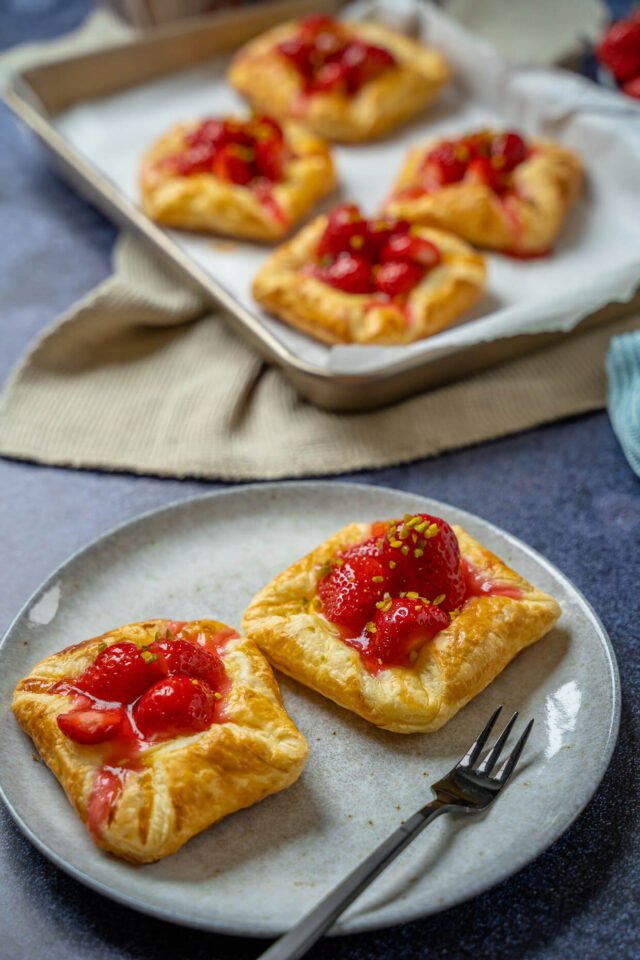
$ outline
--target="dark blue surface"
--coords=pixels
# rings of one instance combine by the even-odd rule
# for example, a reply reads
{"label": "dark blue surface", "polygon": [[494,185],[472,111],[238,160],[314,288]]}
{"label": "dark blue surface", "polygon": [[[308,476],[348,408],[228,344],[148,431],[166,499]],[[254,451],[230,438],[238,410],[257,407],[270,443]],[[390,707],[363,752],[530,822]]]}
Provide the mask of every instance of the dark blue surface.
{"label": "dark blue surface", "polygon": [[[637,744],[640,724],[639,609],[640,484],[627,465],[603,412],[411,465],[356,475],[355,479],[430,495],[477,513],[527,541],[559,566],[590,599],[611,635],[621,669],[623,704],[620,739],[610,768],[592,802],[570,830],[533,864],[490,892],[431,919],[379,932],[323,941],[308,956],[318,958],[459,960],[465,958],[560,960],[640,957],[640,767]],[[109,273],[109,251],[115,235],[113,228],[51,173],[36,145],[21,136],[6,112],[0,113],[0,208],[2,215],[0,374],[2,381],[38,330]],[[48,960],[130,960],[251,958],[260,953],[262,942],[192,932],[141,916],[107,901],[67,877],[33,849],[0,806],[0,960],[46,956]],[[2,546],[0,589],[0,632],[41,580],[72,551],[119,522],[154,507],[222,485],[53,469],[0,460]],[[88,8],[87,0],[0,0],[0,41],[5,45],[64,32],[81,22]]]}

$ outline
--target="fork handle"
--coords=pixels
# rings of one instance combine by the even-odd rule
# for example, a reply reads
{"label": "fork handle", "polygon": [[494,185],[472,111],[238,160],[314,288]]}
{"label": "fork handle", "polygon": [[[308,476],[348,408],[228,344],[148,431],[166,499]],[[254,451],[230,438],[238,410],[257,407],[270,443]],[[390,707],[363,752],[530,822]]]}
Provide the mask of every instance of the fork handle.
{"label": "fork handle", "polygon": [[431,822],[442,813],[450,809],[450,805],[435,801],[424,807],[398,828],[385,840],[355,869],[316,906],[297,923],[292,929],[277,940],[256,960],[298,960],[332,925],[337,918],[409,843]]}

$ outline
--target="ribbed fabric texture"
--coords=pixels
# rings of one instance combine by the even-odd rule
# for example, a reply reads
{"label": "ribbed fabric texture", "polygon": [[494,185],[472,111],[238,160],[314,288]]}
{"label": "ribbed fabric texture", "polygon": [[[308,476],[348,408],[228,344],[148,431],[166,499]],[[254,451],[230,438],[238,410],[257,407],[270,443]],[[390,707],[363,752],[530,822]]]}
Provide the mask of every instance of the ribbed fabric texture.
{"label": "ribbed fabric texture", "polygon": [[606,362],[608,380],[607,393],[607,408],[612,425],[630,465],[636,474],[640,477],[640,330],[612,339]]}
{"label": "ribbed fabric texture", "polygon": [[611,336],[640,327],[639,316],[617,320],[589,332],[569,337],[562,343],[375,412],[342,415],[321,410],[302,400],[276,369],[267,366],[193,293],[175,283],[144,245],[126,235],[116,244],[115,274],[44,332],[12,375],[0,403],[0,454],[44,463],[151,474],[235,480],[325,475],[404,462],[532,427],[543,422],[605,406],[604,358]]}

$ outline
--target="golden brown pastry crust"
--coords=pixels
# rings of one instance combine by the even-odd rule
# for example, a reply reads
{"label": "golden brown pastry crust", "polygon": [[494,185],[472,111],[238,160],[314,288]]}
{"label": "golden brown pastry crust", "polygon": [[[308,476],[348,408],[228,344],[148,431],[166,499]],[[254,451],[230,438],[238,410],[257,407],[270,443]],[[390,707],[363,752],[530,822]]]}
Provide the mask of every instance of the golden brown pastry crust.
{"label": "golden brown pastry crust", "polygon": [[583,179],[583,172],[579,157],[572,151],[550,141],[530,139],[528,145],[534,148],[532,154],[513,170],[513,183],[515,194],[503,199],[485,184],[458,182],[419,196],[402,196],[402,192],[420,185],[419,172],[425,155],[442,141],[432,140],[410,151],[384,210],[386,214],[413,222],[449,230],[477,246],[526,255],[547,252],[553,244],[569,209],[579,194]]}
{"label": "golden brown pastry crust", "polygon": [[[304,768],[308,749],[306,741],[287,715],[272,670],[254,643],[233,632],[220,654],[232,686],[224,701],[228,722],[216,723],[201,733],[159,742],[142,755],[142,768],[128,770],[122,792],[95,841],[104,849],[133,862],[151,862],[175,852],[191,837],[228,815],[292,784]],[[82,746],[62,734],[56,716],[69,710],[70,696],[45,692],[54,682],[81,674],[95,659],[101,645],[126,640],[141,646],[164,634],[171,621],[153,620],[124,626],[59,652],[38,664],[16,687],[12,708],[17,720],[33,740],[42,757],[58,779],[83,823],[87,823],[88,805],[96,772],[104,760],[104,745]],[[210,636],[229,629],[222,623],[202,619],[187,625]]]}
{"label": "golden brown pastry crust", "polygon": [[477,301],[484,291],[486,273],[483,258],[462,241],[450,234],[429,228],[420,228],[417,232],[440,248],[443,262],[428,273],[410,293],[404,310],[390,303],[374,304],[373,294],[347,294],[313,277],[299,273],[301,268],[314,260],[314,252],[327,223],[327,216],[321,215],[271,254],[254,279],[252,290],[254,298],[267,310],[297,328],[326,343],[401,344],[425,338],[445,328]]}
{"label": "golden brown pastry crust", "polygon": [[196,122],[177,125],[155,143],[144,155],[140,174],[141,208],[154,221],[173,227],[268,242],[281,239],[319,200],[336,186],[336,177],[330,150],[326,143],[297,124],[288,123],[283,125],[284,134],[295,155],[286,165],[284,179],[272,185],[271,194],[281,214],[276,216],[272,207],[260,200],[256,192],[250,188],[222,180],[211,173],[196,173],[185,176],[176,174],[159,162],[182,149],[185,136],[198,126]]}
{"label": "golden brown pastry crust", "polygon": [[278,44],[297,35],[300,24],[294,21],[274,28],[248,43],[235,57],[228,74],[228,81],[256,107],[280,118],[292,117],[329,140],[355,142],[371,140],[399,125],[425,108],[448,78],[448,68],[440,53],[403,35],[382,24],[369,21],[354,22],[340,21],[345,35],[387,48],[397,60],[396,65],[365,85],[352,98],[337,93],[317,94],[304,97],[301,78],[296,68],[275,50]]}
{"label": "golden brown pastry crust", "polygon": [[473,697],[484,689],[522,649],[533,643],[549,631],[561,613],[556,600],[531,585],[459,527],[454,527],[462,554],[488,579],[520,589],[523,599],[500,596],[471,597],[451,625],[422,647],[412,668],[393,666],[374,676],[367,671],[356,649],[341,641],[338,628],[319,613],[315,601],[318,568],[338,552],[371,536],[371,525],[354,523],[344,528],[277,577],[256,596],[243,617],[243,630],[255,641],[275,667],[385,730],[401,733],[430,732],[440,728]]}

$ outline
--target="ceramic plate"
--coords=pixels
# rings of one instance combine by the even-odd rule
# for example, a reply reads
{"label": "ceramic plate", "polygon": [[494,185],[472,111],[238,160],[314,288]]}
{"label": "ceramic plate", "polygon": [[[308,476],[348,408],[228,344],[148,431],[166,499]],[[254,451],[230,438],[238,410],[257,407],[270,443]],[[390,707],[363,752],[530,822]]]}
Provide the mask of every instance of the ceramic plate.
{"label": "ceramic plate", "polygon": [[[246,486],[169,506],[123,525],[74,555],[43,584],[17,617],[0,648],[0,739],[4,756],[0,768],[2,795],[19,826],[43,853],[82,882],[120,902],[165,919],[210,930],[247,935],[274,935],[288,928],[405,819],[430,798],[429,786],[460,757],[498,703],[537,720],[518,773],[509,788],[482,818],[445,817],[438,820],[398,858],[346,912],[333,932],[352,932],[403,922],[445,909],[496,884],[541,853],[566,829],[592,796],[610,760],[619,722],[619,681],[614,656],[605,631],[587,601],[558,570],[524,544],[482,520],[453,507],[415,495],[369,486],[324,482]],[[389,518],[410,511],[426,511],[460,524],[529,580],[558,598],[564,614],[552,633],[522,653],[488,688],[436,734],[406,736],[384,732],[285,677],[279,676],[287,709],[311,745],[306,770],[295,785],[203,832],[166,860],[139,868],[122,862],[95,847],[47,767],[32,760],[33,746],[14,721],[9,708],[13,686],[40,659],[66,646],[128,622],[157,617],[185,620],[209,616],[239,627],[243,611],[259,587],[346,523]]]}

